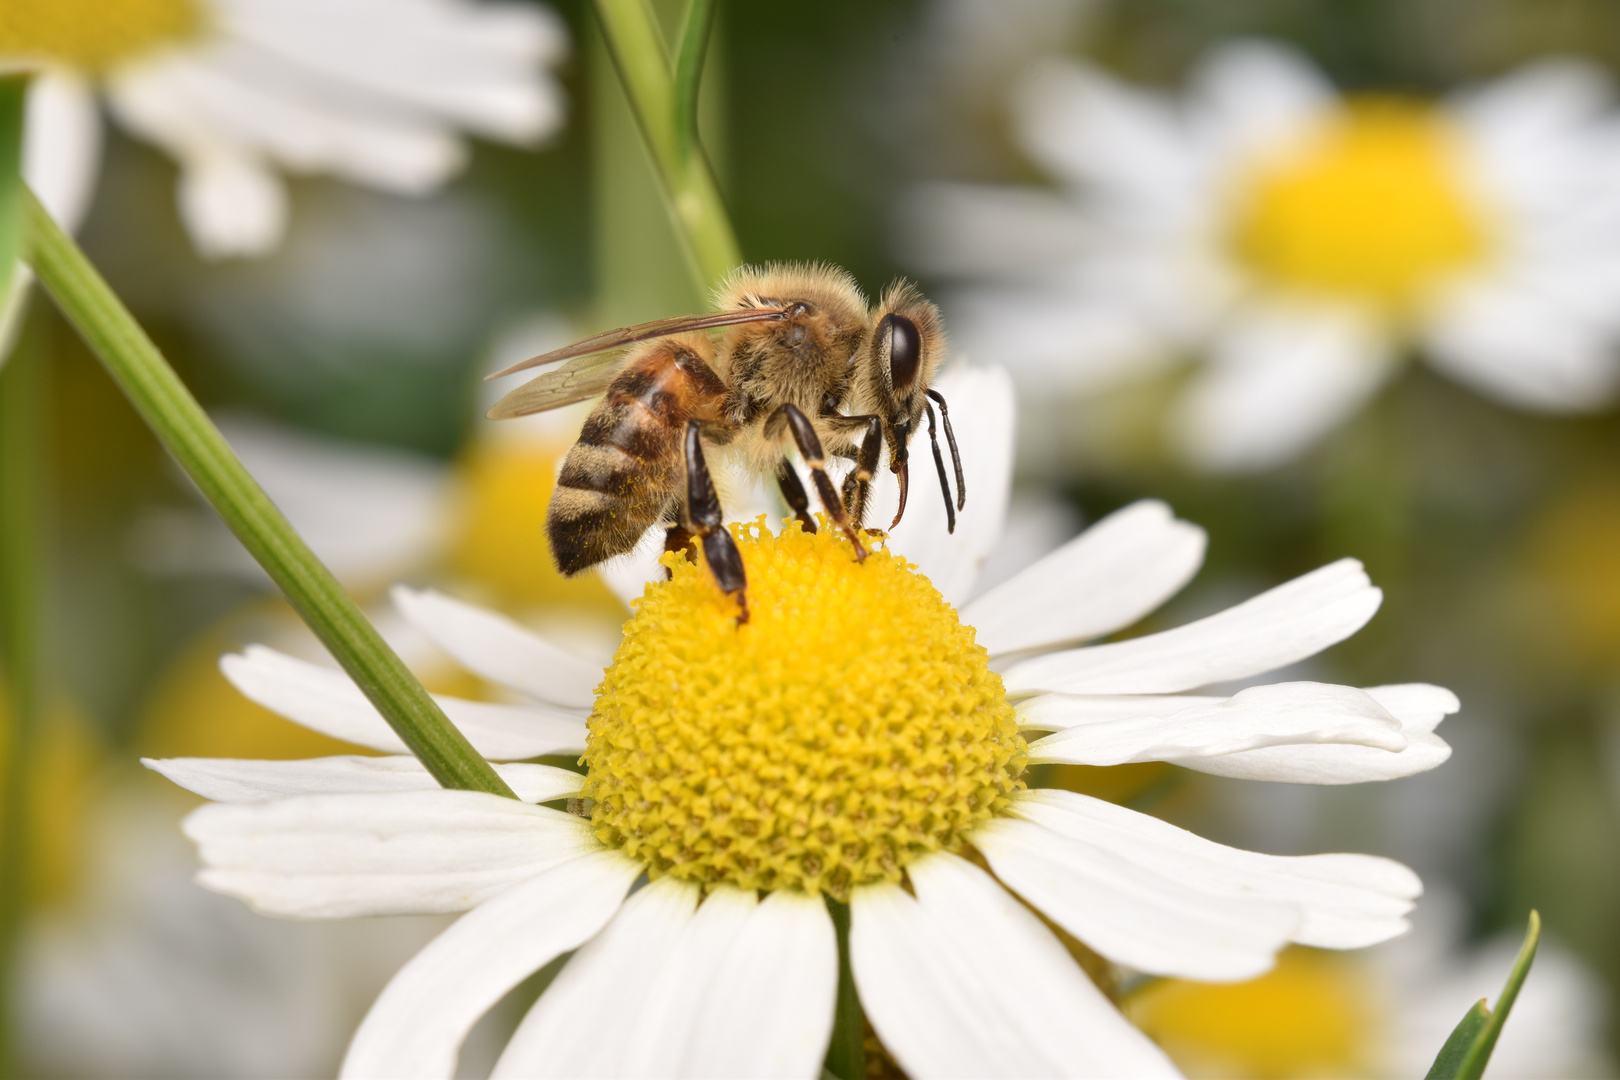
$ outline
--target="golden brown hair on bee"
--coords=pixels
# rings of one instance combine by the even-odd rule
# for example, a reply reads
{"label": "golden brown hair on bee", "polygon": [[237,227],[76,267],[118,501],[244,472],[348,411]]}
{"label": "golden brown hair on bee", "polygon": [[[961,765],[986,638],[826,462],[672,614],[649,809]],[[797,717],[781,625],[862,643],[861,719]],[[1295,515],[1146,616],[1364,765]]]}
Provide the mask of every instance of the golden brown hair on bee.
{"label": "golden brown hair on bee", "polygon": [[703,335],[686,335],[647,343],[634,350],[582,427],[579,439],[566,455],[547,518],[547,534],[561,572],[572,575],[632,549],[646,530],[663,519],[680,492],[683,456],[682,439],[689,420],[716,420],[727,390],[710,367],[713,348]]}

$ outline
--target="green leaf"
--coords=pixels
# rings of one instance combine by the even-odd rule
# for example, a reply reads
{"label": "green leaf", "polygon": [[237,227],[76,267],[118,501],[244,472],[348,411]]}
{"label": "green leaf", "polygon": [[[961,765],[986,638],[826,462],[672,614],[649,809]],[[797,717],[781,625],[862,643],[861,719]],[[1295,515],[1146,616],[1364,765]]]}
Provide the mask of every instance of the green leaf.
{"label": "green leaf", "polygon": [[1541,925],[1538,912],[1532,911],[1529,916],[1526,938],[1505,983],[1495,1009],[1488,1008],[1484,998],[1473,1006],[1448,1038],[1426,1076],[1426,1080],[1480,1080],[1533,960],[1539,941]]}
{"label": "green leaf", "polygon": [[20,197],[21,187],[20,167],[27,82],[27,76],[13,74],[0,77],[0,312],[3,308],[21,248],[22,224]]}

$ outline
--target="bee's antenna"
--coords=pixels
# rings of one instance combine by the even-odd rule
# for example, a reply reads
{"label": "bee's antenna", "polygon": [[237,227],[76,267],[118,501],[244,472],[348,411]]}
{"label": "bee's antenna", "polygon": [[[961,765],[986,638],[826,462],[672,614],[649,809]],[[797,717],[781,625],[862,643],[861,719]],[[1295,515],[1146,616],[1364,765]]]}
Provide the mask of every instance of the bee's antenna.
{"label": "bee's antenna", "polygon": [[941,393],[931,388],[926,391],[927,396],[939,404],[942,422],[952,458],[957,489],[956,508],[961,511],[965,504],[965,481],[963,468],[957,444],[949,417],[946,402]]}
{"label": "bee's antenna", "polygon": [[947,512],[948,532],[953,534],[956,521],[956,509],[952,497],[945,467],[938,441],[934,414],[932,406],[925,403],[925,408],[928,420],[928,428],[932,450]]}

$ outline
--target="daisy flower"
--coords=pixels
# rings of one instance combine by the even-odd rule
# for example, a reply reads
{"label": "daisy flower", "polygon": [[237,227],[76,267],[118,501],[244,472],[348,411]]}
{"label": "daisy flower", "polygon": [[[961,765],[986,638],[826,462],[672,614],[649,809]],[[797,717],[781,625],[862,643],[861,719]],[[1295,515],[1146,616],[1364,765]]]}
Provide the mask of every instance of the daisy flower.
{"label": "daisy flower", "polygon": [[[1513,931],[1471,946],[1464,944],[1461,905],[1443,890],[1427,899],[1410,936],[1352,956],[1295,947],[1285,951],[1272,971],[1251,982],[1216,985],[1173,979],[1151,981],[1126,997],[1125,1010],[1192,1077],[1315,1078],[1397,1078],[1423,1075],[1461,1016],[1479,999],[1495,1000],[1520,948],[1521,936]],[[1544,940],[1490,1060],[1490,1075],[1505,1080],[1613,1075],[1602,1036],[1609,1010],[1603,981],[1557,941]]]}
{"label": "daisy flower", "polygon": [[[450,716],[513,787],[520,800],[438,789],[345,676],[259,647],[223,659],[225,675],[250,698],[308,727],[392,755],[281,762],[176,758],[148,764],[213,802],[185,819],[203,860],[200,882],[273,915],[322,918],[413,912],[467,912],[395,976],[354,1036],[345,1076],[452,1076],[460,1044],[479,1017],[535,970],[571,954],[507,1044],[494,1075],[819,1075],[833,1025],[842,950],[828,900],[848,905],[847,961],[865,1013],[882,1044],[907,1075],[1174,1075],[1173,1065],[1082,972],[1076,943],[1133,970],[1207,980],[1252,979],[1290,942],[1355,949],[1401,934],[1420,882],[1400,863],[1356,853],[1279,857],[1229,848],[1139,812],[1068,791],[1027,789],[1028,764],[1169,761],[1221,775],[1327,784],[1386,778],[1431,768],[1449,753],[1432,729],[1457,701],[1437,686],[1354,688],[1301,681],[1191,695],[1298,661],[1355,632],[1381,600],[1356,562],[1338,562],[1202,621],[1126,640],[1082,645],[1132,624],[1182,587],[1201,562],[1204,534],[1155,501],[1130,505],[957,611],[908,560],[881,546],[858,565],[835,532],[733,525],[749,573],[751,621],[743,630],[704,566],[672,559],[672,579],[649,584],[605,673],[502,617],[430,591],[395,590],[401,614],[473,672],[512,689],[510,704],[440,698]],[[964,371],[953,388],[965,461],[1002,461],[1000,481],[976,489],[1004,502],[1012,428],[1005,375]],[[969,588],[983,541],[954,538],[929,554],[938,581]],[[581,752],[586,776],[526,760]]]}
{"label": "daisy flower", "polygon": [[329,174],[384,190],[415,194],[433,190],[462,167],[467,153],[459,131],[528,145],[555,131],[562,121],[562,91],[544,72],[567,51],[566,29],[549,9],[529,5],[442,0],[9,0],[0,11],[0,67],[37,73],[29,96],[24,171],[48,206],[66,226],[76,225],[94,187],[100,139],[97,95],[124,129],[170,154],[180,167],[177,196],[180,215],[199,253],[210,258],[264,254],[275,247],[286,229],[287,194],[278,170]]}
{"label": "daisy flower", "polygon": [[978,356],[1006,359],[1033,388],[1091,392],[1189,355],[1201,356],[1167,429],[1193,461],[1210,469],[1258,469],[1292,459],[1360,407],[1414,350],[1436,368],[1505,404],[1546,413],[1593,410],[1611,402],[1620,386],[1620,170],[1609,81],[1596,67],[1553,59],[1435,102],[1392,96],[1341,96],[1303,56],[1277,45],[1247,42],[1216,48],[1192,74],[1181,100],[1131,87],[1084,63],[1050,63],[1028,80],[1016,102],[1016,127],[1027,153],[1059,183],[1057,192],[959,185],[935,187],[918,205],[914,256],[934,272],[980,279],[949,303],[954,333]]}

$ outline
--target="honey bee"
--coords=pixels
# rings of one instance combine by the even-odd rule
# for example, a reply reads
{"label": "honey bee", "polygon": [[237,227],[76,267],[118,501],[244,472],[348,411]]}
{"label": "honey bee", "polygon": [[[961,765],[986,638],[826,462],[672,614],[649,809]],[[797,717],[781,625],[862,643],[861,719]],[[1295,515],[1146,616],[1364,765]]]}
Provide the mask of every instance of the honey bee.
{"label": "honey bee", "polygon": [[[807,531],[816,529],[804,488],[784,451],[791,437],[829,518],[849,537],[858,561],[866,556],[860,535],[881,450],[887,444],[890,469],[899,479],[900,502],[891,530],[903,516],[909,487],[908,443],[925,415],[950,529],[965,501],[963,472],[944,397],[929,386],[944,354],[945,339],[938,310],[911,283],[896,283],[871,307],[848,272],[826,265],[770,265],[737,269],[716,291],[716,312],[675,317],[613,330],[515,364],[488,378],[563,362],[507,394],[487,414],[493,420],[538,413],[603,394],[564,460],[546,520],[551,549],[561,573],[571,576],[633,548],[651,525],[665,524],[665,551],[685,550],[695,537],[720,588],[739,602],[739,624],[747,621],[746,575],[704,455],[710,449],[764,475],[773,472],[784,499]],[[938,404],[954,467],[956,493],[952,496],[930,401]],[[829,454],[854,460],[840,492],[825,469]]]}

